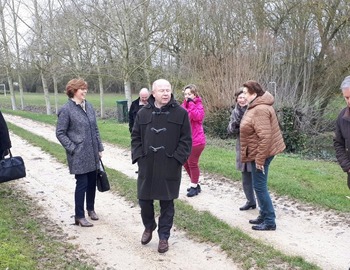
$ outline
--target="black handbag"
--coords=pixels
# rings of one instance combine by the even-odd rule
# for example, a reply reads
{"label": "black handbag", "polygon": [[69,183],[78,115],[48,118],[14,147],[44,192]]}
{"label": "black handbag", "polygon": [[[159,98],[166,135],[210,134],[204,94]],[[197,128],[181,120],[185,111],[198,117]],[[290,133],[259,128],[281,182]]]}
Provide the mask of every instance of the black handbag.
{"label": "black handbag", "polygon": [[110,186],[108,178],[104,168],[104,166],[101,159],[100,160],[100,167],[98,171],[97,169],[97,176],[96,183],[98,191],[103,192],[110,190]]}
{"label": "black handbag", "polygon": [[5,159],[2,155],[2,159],[0,161],[0,183],[18,179],[25,177],[26,175],[25,165],[23,160],[22,157],[18,156],[12,156],[12,154],[10,150],[8,150],[10,157]]}

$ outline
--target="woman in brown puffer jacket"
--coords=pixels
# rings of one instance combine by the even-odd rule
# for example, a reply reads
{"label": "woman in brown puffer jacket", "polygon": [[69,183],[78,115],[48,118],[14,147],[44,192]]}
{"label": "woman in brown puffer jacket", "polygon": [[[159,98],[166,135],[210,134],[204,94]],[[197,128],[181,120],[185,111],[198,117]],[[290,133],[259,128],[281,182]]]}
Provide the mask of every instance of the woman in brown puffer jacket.
{"label": "woman in brown puffer jacket", "polygon": [[275,155],[282,152],[285,148],[285,146],[275,111],[272,106],[274,102],[274,97],[268,92],[263,90],[261,86],[255,81],[248,81],[243,84],[245,96],[249,103],[240,125],[241,158],[243,162],[252,162],[252,176],[254,188],[260,209],[260,213],[257,219],[251,220],[248,222],[255,225],[251,227],[254,230],[275,230],[276,228],[274,208],[268,190],[267,185],[269,165]]}

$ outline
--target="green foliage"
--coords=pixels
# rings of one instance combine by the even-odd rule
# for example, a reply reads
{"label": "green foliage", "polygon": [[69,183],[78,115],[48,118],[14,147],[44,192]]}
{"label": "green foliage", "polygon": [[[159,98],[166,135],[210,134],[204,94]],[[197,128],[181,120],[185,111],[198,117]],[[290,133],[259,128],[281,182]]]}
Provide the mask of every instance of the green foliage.
{"label": "green foliage", "polygon": [[206,117],[204,121],[204,128],[207,135],[224,139],[228,138],[227,129],[231,112],[229,108],[217,108],[217,109],[207,113]]}
{"label": "green foliage", "polygon": [[286,151],[289,152],[294,153],[302,151],[306,146],[306,135],[300,130],[299,125],[300,121],[298,112],[294,108],[290,107],[283,107],[281,110],[281,117],[280,122],[283,135],[284,141],[286,145]]}
{"label": "green foliage", "polygon": [[311,159],[319,159],[332,161],[336,161],[335,150],[333,144],[334,132],[325,132],[320,134],[316,134],[312,136],[308,136],[306,140],[308,142],[306,143],[307,147],[301,153],[302,156],[306,158]]}

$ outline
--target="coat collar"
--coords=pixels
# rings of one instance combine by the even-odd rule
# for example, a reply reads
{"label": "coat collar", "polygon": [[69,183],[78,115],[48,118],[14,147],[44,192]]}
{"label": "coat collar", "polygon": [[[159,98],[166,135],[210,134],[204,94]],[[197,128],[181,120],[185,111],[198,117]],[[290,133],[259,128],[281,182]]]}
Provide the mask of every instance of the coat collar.
{"label": "coat collar", "polygon": [[169,102],[165,105],[160,108],[160,109],[156,107],[154,103],[155,103],[155,98],[151,94],[148,100],[148,104],[143,107],[147,108],[151,108],[159,110],[167,110],[172,107],[176,107],[179,106],[179,105],[175,99],[173,94],[171,94],[171,98]]}
{"label": "coat collar", "polygon": [[270,106],[274,104],[274,97],[268,91],[264,91],[266,92],[261,96],[256,97],[254,100],[249,103],[248,108],[249,109],[250,109],[258,105],[270,105]]}

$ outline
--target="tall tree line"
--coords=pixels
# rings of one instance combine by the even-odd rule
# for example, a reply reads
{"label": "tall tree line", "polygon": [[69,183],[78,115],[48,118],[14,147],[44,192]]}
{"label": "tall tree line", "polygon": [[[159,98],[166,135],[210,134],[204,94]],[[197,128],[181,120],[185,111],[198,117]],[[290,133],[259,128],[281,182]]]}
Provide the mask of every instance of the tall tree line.
{"label": "tall tree line", "polygon": [[[208,112],[231,106],[234,93],[245,80],[254,79],[276,95],[276,106],[289,106],[305,115],[302,125],[319,130],[321,117],[332,96],[338,93],[339,84],[343,77],[350,74],[350,53],[348,49],[350,38],[350,0],[278,0],[274,1],[258,0],[76,0],[0,0],[1,31],[0,42],[0,60],[4,63],[0,68],[0,77],[10,85],[11,95],[14,95],[13,86],[14,78],[18,79],[21,92],[41,88],[46,100],[47,114],[51,113],[50,96],[62,90],[67,80],[74,76],[82,76],[89,82],[90,90],[101,93],[101,117],[104,117],[103,93],[107,91],[123,91],[130,105],[132,92],[136,92],[142,87],[148,87],[155,78],[163,77],[170,80],[178,93],[184,85],[191,82],[199,85]],[[17,106],[13,97],[13,110]]]}

